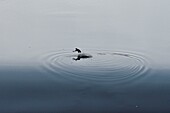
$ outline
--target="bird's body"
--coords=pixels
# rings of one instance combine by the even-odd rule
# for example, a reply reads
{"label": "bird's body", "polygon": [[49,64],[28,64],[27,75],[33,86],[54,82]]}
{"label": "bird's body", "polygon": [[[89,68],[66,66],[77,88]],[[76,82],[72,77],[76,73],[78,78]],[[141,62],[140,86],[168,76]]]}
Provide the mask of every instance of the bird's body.
{"label": "bird's body", "polygon": [[72,52],[74,52],[78,51],[76,52],[81,53],[81,50],[77,48],[74,48],[76,49]]}
{"label": "bird's body", "polygon": [[79,53],[77,57],[84,58],[91,58],[92,56],[92,55],[84,53],[81,53],[80,55]]}

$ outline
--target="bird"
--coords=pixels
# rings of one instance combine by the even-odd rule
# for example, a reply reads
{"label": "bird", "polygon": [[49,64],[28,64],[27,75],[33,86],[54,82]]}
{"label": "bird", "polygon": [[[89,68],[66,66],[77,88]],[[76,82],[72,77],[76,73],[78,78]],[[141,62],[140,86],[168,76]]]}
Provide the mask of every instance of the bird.
{"label": "bird", "polygon": [[72,59],[76,61],[81,59],[84,58],[82,59],[92,58],[92,55],[84,53],[82,53],[82,51],[80,49],[76,48],[75,49],[73,52],[77,52],[76,51],[79,53],[76,58],[74,58]]}
{"label": "bird", "polygon": [[74,52],[78,51],[76,52],[81,53],[81,50],[77,48],[74,48],[76,49],[72,52]]}

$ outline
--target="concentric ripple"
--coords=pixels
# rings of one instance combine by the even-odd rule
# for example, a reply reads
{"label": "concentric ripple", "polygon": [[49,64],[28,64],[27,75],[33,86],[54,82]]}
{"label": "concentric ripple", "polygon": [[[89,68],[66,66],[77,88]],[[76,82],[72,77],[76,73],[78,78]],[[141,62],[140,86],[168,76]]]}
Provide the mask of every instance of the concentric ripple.
{"label": "concentric ripple", "polygon": [[52,72],[56,77],[60,77],[71,80],[82,81],[94,82],[107,83],[118,83],[127,82],[132,80],[136,80],[142,77],[144,77],[149,70],[149,68],[147,60],[142,56],[135,54],[128,53],[122,52],[117,52],[106,50],[87,50],[87,53],[92,55],[94,57],[85,59],[81,59],[78,61],[74,61],[73,59],[74,57],[75,59],[78,54],[73,52],[69,50],[59,50],[61,51],[52,52],[43,56],[41,59],[43,69],[44,69],[49,72]]}

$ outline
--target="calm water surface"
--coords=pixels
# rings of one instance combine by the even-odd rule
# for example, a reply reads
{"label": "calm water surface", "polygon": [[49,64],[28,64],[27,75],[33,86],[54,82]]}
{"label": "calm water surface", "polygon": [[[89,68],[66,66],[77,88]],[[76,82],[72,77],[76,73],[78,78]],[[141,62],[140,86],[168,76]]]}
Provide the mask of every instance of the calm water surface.
{"label": "calm water surface", "polygon": [[[169,8],[170,2],[167,0],[141,0],[137,1],[133,0],[106,0],[108,1],[100,0],[48,0],[0,0],[0,81],[0,112],[7,113],[98,113],[147,113],[151,112],[156,113],[170,113],[170,95],[170,53],[168,52],[170,48],[169,44],[170,40],[170,23]],[[78,53],[73,53],[74,47],[80,47],[84,53],[92,55],[91,58],[76,60]]]}

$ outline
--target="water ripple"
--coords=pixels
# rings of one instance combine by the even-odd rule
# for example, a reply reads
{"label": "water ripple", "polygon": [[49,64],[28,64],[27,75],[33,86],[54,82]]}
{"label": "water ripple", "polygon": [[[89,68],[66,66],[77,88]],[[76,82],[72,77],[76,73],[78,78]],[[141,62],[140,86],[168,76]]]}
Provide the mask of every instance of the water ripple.
{"label": "water ripple", "polygon": [[127,82],[138,79],[145,76],[149,70],[148,62],[146,58],[143,56],[137,54],[125,52],[115,52],[107,50],[88,50],[87,52],[93,56],[92,58],[84,59],[77,61],[71,60],[74,58],[79,54],[75,53],[74,53],[69,50],[61,50],[59,51],[51,52],[45,55],[41,56],[41,61],[43,69],[47,71],[47,72],[51,72],[57,76],[55,77],[60,77],[71,80],[82,81],[94,82],[105,83],[120,83]]}

